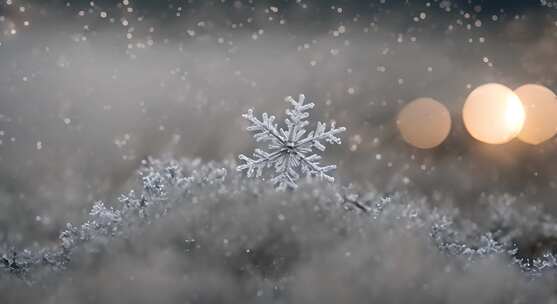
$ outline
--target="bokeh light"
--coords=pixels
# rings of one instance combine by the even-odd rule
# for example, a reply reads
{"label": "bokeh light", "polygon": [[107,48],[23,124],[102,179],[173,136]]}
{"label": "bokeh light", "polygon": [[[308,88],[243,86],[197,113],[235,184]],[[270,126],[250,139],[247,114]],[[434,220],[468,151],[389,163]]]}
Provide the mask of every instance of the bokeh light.
{"label": "bokeh light", "polygon": [[428,98],[420,98],[411,102],[404,107],[399,114],[396,122],[403,138],[406,142],[415,147],[422,149],[428,149],[433,148],[441,144],[447,137],[451,128],[451,120],[450,113],[444,105],[434,99]]}
{"label": "bokeh light", "polygon": [[524,126],[518,137],[521,141],[535,145],[545,142],[554,136],[557,131],[557,100],[555,94],[549,89],[543,86],[534,84],[525,84],[514,91],[519,97],[523,104],[526,116]]}
{"label": "bokeh light", "polygon": [[463,120],[466,128],[473,137],[480,141],[491,144],[503,144],[509,142],[519,134],[523,127],[525,119],[525,112],[522,104],[518,96],[510,89],[500,84],[490,83],[477,88],[468,96],[463,109]]}

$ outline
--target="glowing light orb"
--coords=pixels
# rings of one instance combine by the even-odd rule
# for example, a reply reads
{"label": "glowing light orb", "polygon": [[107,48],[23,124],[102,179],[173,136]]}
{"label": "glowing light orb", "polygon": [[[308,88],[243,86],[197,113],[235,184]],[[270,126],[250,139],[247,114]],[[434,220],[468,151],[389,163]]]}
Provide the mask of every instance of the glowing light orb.
{"label": "glowing light orb", "polygon": [[516,89],[515,92],[519,97],[523,104],[526,115],[524,126],[518,136],[521,141],[535,145],[539,144],[553,137],[557,132],[557,99],[555,94],[549,89],[541,85],[527,84]]}
{"label": "glowing light orb", "polygon": [[412,146],[422,149],[428,149],[433,148],[441,144],[447,137],[451,128],[451,120],[450,113],[444,105],[433,99],[429,98],[420,98],[411,102],[404,107],[399,114],[396,123],[404,140]]}
{"label": "glowing light orb", "polygon": [[521,100],[511,89],[499,84],[492,83],[483,85],[471,92],[466,101],[462,113],[465,126],[469,133],[475,138],[480,141],[491,144],[503,144],[508,142],[515,138],[521,131],[523,127],[525,119],[525,112]]}

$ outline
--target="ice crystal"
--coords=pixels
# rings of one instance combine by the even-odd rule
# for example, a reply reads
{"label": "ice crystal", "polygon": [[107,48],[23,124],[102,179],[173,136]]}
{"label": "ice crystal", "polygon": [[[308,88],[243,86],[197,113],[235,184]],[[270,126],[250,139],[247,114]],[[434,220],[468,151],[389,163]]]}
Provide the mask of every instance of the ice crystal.
{"label": "ice crystal", "polygon": [[336,135],[343,132],[347,129],[343,127],[337,128],[333,120],[328,131],[326,123],[318,122],[315,130],[306,134],[307,130],[309,113],[307,111],[315,107],[314,103],[305,103],[305,95],[300,95],[298,101],[288,96],[286,100],[292,105],[286,112],[287,118],[285,119],[286,129],[277,127],[274,116],[263,113],[262,120],[255,117],[251,108],[243,116],[250,124],[247,130],[254,133],[254,137],[257,142],[268,142],[268,151],[256,148],[251,158],[242,154],[238,158],[245,162],[237,167],[238,171],[247,171],[247,176],[261,177],[264,168],[274,167],[275,174],[270,181],[281,189],[297,187],[296,181],[300,178],[300,172],[305,175],[324,179],[330,182],[334,182],[334,178],[328,173],[337,167],[333,165],[322,165],[318,162],[322,159],[319,154],[314,153],[314,148],[322,153],[326,148],[322,141],[331,144],[341,144],[341,139]]}

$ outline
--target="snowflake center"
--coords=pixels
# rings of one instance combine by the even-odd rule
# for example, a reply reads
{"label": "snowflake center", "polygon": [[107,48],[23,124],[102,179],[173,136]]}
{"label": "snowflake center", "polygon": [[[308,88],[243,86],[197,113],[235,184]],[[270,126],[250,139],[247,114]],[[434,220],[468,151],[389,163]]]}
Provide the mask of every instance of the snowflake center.
{"label": "snowflake center", "polygon": [[289,153],[293,153],[295,150],[295,143],[291,141],[287,141],[285,147],[286,145],[286,148]]}

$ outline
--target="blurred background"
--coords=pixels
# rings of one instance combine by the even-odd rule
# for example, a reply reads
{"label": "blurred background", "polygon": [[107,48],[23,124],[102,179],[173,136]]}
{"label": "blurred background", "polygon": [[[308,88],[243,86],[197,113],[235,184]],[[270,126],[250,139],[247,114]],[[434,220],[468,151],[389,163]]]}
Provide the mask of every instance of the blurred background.
{"label": "blurred background", "polygon": [[[207,160],[235,159],[238,154],[250,152],[255,144],[246,131],[241,115],[249,108],[276,114],[280,120],[287,105],[284,97],[303,93],[317,105],[311,116],[314,121],[334,120],[347,128],[343,144],[326,151],[326,161],[338,163],[338,183],[359,185],[385,193],[408,189],[432,197],[443,197],[442,203],[474,208],[482,198],[494,193],[509,193],[525,203],[542,205],[550,212],[557,212],[554,205],[557,182],[557,141],[553,139],[535,147],[516,141],[500,146],[481,144],[465,132],[460,113],[466,97],[476,86],[496,81],[514,89],[525,83],[538,83],[557,91],[557,2],[549,0],[499,1],[428,0],[312,1],[198,0],[46,1],[0,0],[0,240],[21,245],[55,239],[66,221],[79,222],[94,200],[112,200],[127,188],[142,160],[149,156],[197,157]],[[452,132],[440,147],[421,151],[405,143],[396,128],[396,115],[405,104],[418,97],[433,97],[448,107],[453,120]]]}

